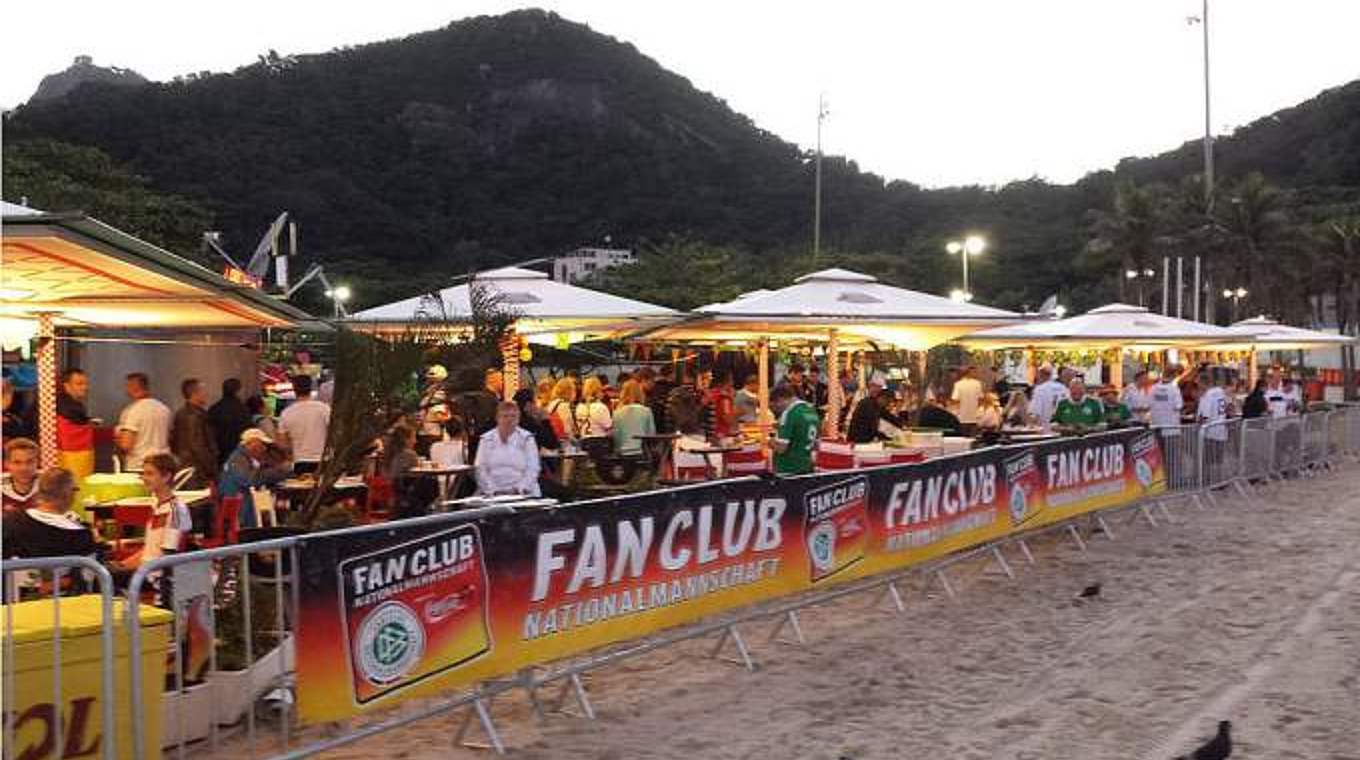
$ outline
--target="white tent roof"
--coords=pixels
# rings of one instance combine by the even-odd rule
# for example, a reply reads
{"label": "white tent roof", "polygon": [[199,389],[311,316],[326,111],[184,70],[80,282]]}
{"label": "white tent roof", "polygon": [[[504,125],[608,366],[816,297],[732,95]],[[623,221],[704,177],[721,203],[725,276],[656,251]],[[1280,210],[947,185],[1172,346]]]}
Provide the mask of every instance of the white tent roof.
{"label": "white tent roof", "polygon": [[957,302],[946,298],[887,285],[869,275],[833,268],[801,276],[790,286],[772,291],[754,291],[727,302],[698,307],[691,319],[653,331],[649,337],[680,340],[743,341],[766,337],[825,341],[832,328],[847,342],[874,342],[921,350],[978,329],[1024,319],[1019,314],[977,304]]}
{"label": "white tent roof", "polygon": [[1082,345],[1164,348],[1179,346],[1199,346],[1240,337],[1242,333],[1213,325],[1153,313],[1143,307],[1113,303],[1067,319],[1033,322],[983,331],[965,337],[961,342],[971,348],[986,349],[990,348],[1067,347]]}
{"label": "white tent roof", "polygon": [[1229,329],[1237,338],[1212,346],[1214,350],[1243,350],[1254,348],[1261,350],[1303,350],[1332,347],[1354,342],[1355,338],[1344,335],[1284,325],[1263,315],[1234,323]]}
{"label": "white tent roof", "polygon": [[642,322],[668,319],[678,316],[677,312],[667,308],[551,280],[547,274],[529,269],[509,267],[479,273],[468,282],[439,291],[437,300],[431,293],[368,309],[351,315],[348,322],[372,325],[379,329],[424,323],[434,320],[464,321],[470,319],[472,310],[470,292],[474,284],[484,286],[499,297],[503,308],[516,316],[516,329],[520,334],[573,333],[572,340],[581,340],[625,330],[637,330]]}
{"label": "white tent roof", "polygon": [[0,201],[0,216],[19,216],[36,215],[44,212],[25,206],[4,201]]}

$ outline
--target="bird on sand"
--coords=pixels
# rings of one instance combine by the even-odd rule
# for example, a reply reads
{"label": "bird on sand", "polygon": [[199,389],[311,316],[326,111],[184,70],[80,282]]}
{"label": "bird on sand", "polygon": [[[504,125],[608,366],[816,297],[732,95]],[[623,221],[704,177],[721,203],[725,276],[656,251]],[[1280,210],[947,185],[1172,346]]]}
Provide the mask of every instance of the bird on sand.
{"label": "bird on sand", "polygon": [[1230,757],[1232,750],[1232,743],[1230,735],[1231,721],[1223,720],[1218,723],[1218,733],[1206,743],[1197,749],[1189,757],[1183,756],[1176,760],[1225,760]]}
{"label": "bird on sand", "polygon": [[1100,583],[1094,583],[1087,586],[1078,594],[1078,598],[1085,599],[1095,598],[1100,596],[1102,587]]}

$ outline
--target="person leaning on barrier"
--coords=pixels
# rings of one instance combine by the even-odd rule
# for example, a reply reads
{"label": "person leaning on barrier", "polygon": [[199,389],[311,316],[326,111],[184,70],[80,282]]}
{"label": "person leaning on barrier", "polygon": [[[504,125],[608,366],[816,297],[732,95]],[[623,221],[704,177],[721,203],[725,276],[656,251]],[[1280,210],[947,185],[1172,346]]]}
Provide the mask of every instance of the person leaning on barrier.
{"label": "person leaning on barrier", "polygon": [[1262,379],[1258,379],[1253,389],[1244,400],[1242,407],[1242,417],[1250,419],[1265,417],[1269,412],[1269,405],[1266,398],[1266,382]]}
{"label": "person leaning on barrier", "polygon": [[500,402],[496,410],[496,427],[481,435],[475,459],[478,492],[484,495],[516,494],[538,497],[541,493],[539,485],[540,461],[537,444],[532,434],[519,426],[520,409],[512,402]]}
{"label": "person leaning on barrier", "polygon": [[65,468],[52,467],[43,471],[37,482],[37,490],[33,505],[27,508],[6,511],[3,520],[4,554],[11,558],[34,558],[60,556],[94,556],[100,548],[90,527],[84,524],[72,509],[78,488],[72,473]]}
{"label": "person leaning on barrier", "polygon": [[[1229,435],[1226,423],[1230,403],[1223,383],[1215,383],[1209,373],[1205,372],[1199,376],[1199,385],[1203,389],[1198,400],[1196,416],[1197,421],[1203,425],[1204,456],[1206,464],[1212,469],[1222,462],[1224,451]],[[1216,473],[1210,472],[1211,476]]]}

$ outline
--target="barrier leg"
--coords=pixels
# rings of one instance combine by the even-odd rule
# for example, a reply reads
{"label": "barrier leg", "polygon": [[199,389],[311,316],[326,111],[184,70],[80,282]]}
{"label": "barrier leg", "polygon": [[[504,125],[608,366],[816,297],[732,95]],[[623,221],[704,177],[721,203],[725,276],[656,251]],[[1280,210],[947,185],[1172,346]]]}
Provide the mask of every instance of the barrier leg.
{"label": "barrier leg", "polygon": [[583,716],[592,721],[597,717],[578,673],[572,672],[563,682],[562,687],[554,701],[553,711],[568,714],[565,708],[566,697],[569,691],[573,693]]}
{"label": "barrier leg", "polygon": [[991,546],[991,552],[992,556],[1003,572],[1009,579],[1014,580],[1015,576],[1009,564],[1000,550],[998,546]]}
{"label": "barrier leg", "polygon": [[1161,512],[1168,523],[1175,524],[1176,520],[1164,502],[1158,501],[1155,505]]}
{"label": "barrier leg", "polygon": [[1035,565],[1036,562],[1032,553],[1027,543],[1024,539],[1019,539],[1017,543],[1028,565]]}
{"label": "barrier leg", "polygon": [[1112,541],[1116,540],[1114,534],[1104,517],[1097,512],[1094,516],[1096,522],[1103,534],[1108,540]]}
{"label": "barrier leg", "polygon": [[[778,619],[779,621],[768,637],[767,641],[791,644],[805,645],[806,641],[796,611],[790,610]],[[795,640],[790,640],[779,636],[786,624],[793,630]]]}
{"label": "barrier leg", "polygon": [[958,598],[943,568],[935,570],[934,576],[938,579],[948,598],[952,600]]}
{"label": "barrier leg", "polygon": [[537,694],[537,687],[533,675],[532,668],[525,668],[516,673],[515,680],[525,691],[530,703],[531,708],[536,718],[541,721],[546,719],[545,712]]}
{"label": "barrier leg", "polygon": [[1066,527],[1066,532],[1070,535],[1077,545],[1080,551],[1084,553],[1087,551],[1086,545],[1075,526],[1069,523]]}
{"label": "barrier leg", "polygon": [[[470,709],[466,712],[461,725],[454,737],[453,744],[473,748],[491,748],[499,755],[505,755],[505,749],[493,722],[486,704],[479,694],[474,700]],[[474,716],[476,716],[488,740],[489,744],[483,744],[464,741],[465,736]]]}
{"label": "barrier leg", "polygon": [[735,644],[741,659],[724,657],[718,658],[730,662],[742,665],[749,671],[755,671],[755,665],[740,633],[734,625],[730,624],[725,627],[716,645],[710,653],[710,657],[718,657],[729,637]]}
{"label": "barrier leg", "polygon": [[[1151,527],[1159,527],[1147,502],[1138,503],[1135,521],[1139,514],[1146,519]],[[1158,501],[1154,501],[1153,504],[1161,503]]]}

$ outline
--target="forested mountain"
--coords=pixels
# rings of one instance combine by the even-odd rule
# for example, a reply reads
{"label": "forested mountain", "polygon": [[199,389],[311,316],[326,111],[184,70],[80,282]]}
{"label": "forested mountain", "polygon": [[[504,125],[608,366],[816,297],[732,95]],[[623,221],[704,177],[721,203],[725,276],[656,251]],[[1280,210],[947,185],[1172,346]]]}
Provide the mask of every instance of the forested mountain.
{"label": "forested mountain", "polygon": [[[839,156],[824,160],[823,255],[810,261],[812,174],[810,157],[626,44],[552,14],[533,10],[459,21],[429,33],[315,55],[282,56],[272,51],[232,73],[197,75],[131,90],[87,84],[61,100],[22,106],[6,118],[5,198],[27,195],[40,208],[70,208],[91,196],[55,158],[102,150],[109,169],[144,192],[167,194],[161,206],[201,208],[235,251],[249,249],[278,210],[288,209],[300,223],[303,253],[355,282],[360,305],[412,294],[470,269],[552,255],[604,238],[642,250],[642,264],[599,281],[603,287],[683,307],[786,281],[790,275],[835,262],[873,272],[904,286],[940,293],[957,286],[958,262],[943,253],[946,240],[972,230],[986,232],[992,247],[973,266],[973,288],[982,302],[1032,308],[1054,292],[1075,309],[1127,294],[1123,271],[1171,255],[1202,253],[1219,282],[1247,277],[1260,263],[1240,253],[1249,238],[1254,256],[1290,262],[1290,282],[1252,294],[1260,310],[1306,316],[1309,295],[1342,281],[1307,263],[1333,248],[1326,225],[1355,213],[1360,181],[1360,86],[1352,82],[1219,141],[1223,203],[1209,216],[1196,203],[1197,142],[1157,158],[1131,160],[1067,186],[1026,179],[996,188],[923,189],[908,182],[887,182]],[[126,221],[115,212],[107,218],[180,250],[196,248],[195,236],[161,218]],[[1233,203],[1251,181],[1257,206]]]}

